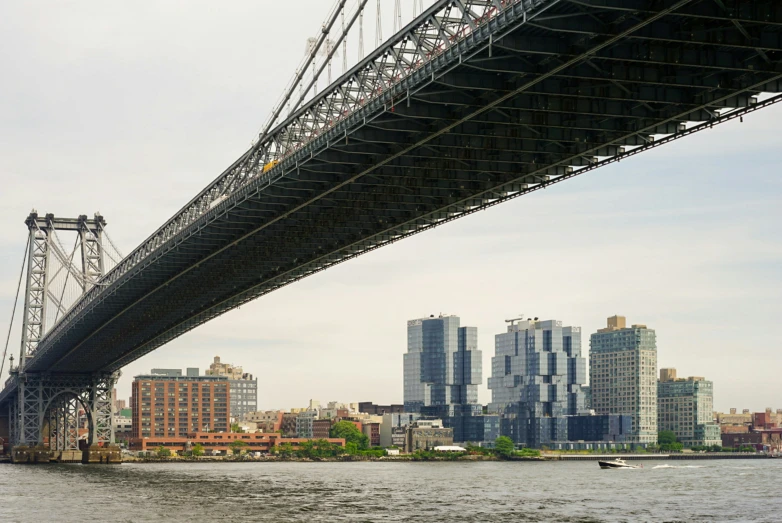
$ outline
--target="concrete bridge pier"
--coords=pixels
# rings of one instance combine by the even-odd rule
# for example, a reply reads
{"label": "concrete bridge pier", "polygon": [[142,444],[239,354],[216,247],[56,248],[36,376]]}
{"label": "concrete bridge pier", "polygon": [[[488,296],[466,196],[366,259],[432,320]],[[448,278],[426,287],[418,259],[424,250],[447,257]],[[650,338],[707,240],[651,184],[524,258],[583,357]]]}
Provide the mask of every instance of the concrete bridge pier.
{"label": "concrete bridge pier", "polygon": [[81,458],[81,464],[120,464],[122,460],[121,455],[121,448],[117,445],[106,445],[104,446],[92,445],[82,451]]}
{"label": "concrete bridge pier", "polygon": [[12,448],[11,455],[11,459],[12,463],[30,464],[49,463],[51,460],[53,453],[49,447],[41,445],[37,445],[32,447],[25,445],[17,445]]}

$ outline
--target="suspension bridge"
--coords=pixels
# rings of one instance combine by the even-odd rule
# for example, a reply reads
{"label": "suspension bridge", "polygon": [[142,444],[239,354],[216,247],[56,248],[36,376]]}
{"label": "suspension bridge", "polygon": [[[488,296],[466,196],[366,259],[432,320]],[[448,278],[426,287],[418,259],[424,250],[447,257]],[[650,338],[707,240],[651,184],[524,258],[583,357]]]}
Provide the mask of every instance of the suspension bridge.
{"label": "suspension bridge", "polygon": [[[128,256],[121,257],[105,234],[103,217],[67,219],[29,215],[21,350],[0,395],[0,435],[11,441],[17,461],[44,460],[74,448],[74,409],[82,408],[88,417],[90,454],[102,460],[113,439],[108,406],[117,373],[123,366],[221,314],[300,279],[395,241],[776,104],[782,97],[782,4],[772,0],[443,0],[425,2],[394,2],[394,34],[383,40],[380,2],[338,0],[287,88],[249,149]],[[376,21],[374,49],[364,55],[365,17],[373,7]],[[74,247],[69,251],[57,233],[76,232]],[[402,6],[415,16],[404,24]]]}

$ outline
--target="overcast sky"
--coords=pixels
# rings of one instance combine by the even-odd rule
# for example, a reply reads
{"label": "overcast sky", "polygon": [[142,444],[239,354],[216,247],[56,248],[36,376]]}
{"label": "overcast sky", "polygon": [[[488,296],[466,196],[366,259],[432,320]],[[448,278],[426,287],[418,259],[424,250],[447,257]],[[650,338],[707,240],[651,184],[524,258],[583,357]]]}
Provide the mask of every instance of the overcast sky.
{"label": "overcast sky", "polygon": [[[480,401],[491,401],[487,384],[495,334],[505,331],[504,319],[523,313],[582,327],[585,357],[589,334],[604,325],[606,316],[622,314],[657,331],[659,366],[714,380],[716,409],[781,407],[782,318],[782,178],[779,174],[782,108],[775,107],[713,129],[394,244],[284,288],[209,323],[124,368],[118,396],[129,397],[131,377],[157,367],[207,367],[216,354],[258,376],[260,409],[303,406],[310,400],[402,402],[402,356],[406,349],[406,320],[439,313],[460,315],[463,325],[477,326],[485,366]],[[300,62],[307,37],[316,35],[331,1],[299,0],[293,13],[288,2],[48,2],[1,2],[0,14],[0,327],[5,338],[27,233],[23,220],[33,208],[67,218],[99,211],[107,218],[110,237],[127,254],[245,150]],[[15,328],[8,351],[19,355],[19,328]]]}

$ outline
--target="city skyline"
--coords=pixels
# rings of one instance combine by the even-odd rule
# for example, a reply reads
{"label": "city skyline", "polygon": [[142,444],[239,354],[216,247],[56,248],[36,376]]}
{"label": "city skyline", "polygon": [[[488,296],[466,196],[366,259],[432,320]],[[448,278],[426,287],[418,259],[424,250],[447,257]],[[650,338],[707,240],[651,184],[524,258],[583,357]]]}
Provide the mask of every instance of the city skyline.
{"label": "city skyline", "polygon": [[[322,398],[329,398],[328,401],[342,401],[344,400],[349,403],[358,403],[366,400],[374,402],[383,403],[383,401],[379,401],[374,398],[363,397],[360,393],[358,398],[355,397],[337,398],[328,394],[319,394],[309,394],[308,399],[302,403],[294,404],[296,403],[279,405],[264,405],[259,399],[258,404],[258,411],[284,410],[306,408],[306,405],[314,400],[319,402]],[[491,406],[491,390],[488,385],[489,378],[491,377],[490,374],[485,376],[482,382],[477,385],[479,402],[486,406]],[[755,411],[767,410],[772,407],[766,407],[755,409],[749,408],[742,404],[737,406],[732,404],[727,408],[718,408],[715,401],[713,408],[714,412],[726,411],[733,409]],[[590,373],[589,354],[591,340],[586,340],[586,346],[582,350],[581,355],[586,361],[586,370],[587,382]],[[410,326],[416,322],[432,318],[436,318],[434,314],[423,317],[417,320],[407,320],[406,340],[408,344],[410,343]],[[578,326],[567,327],[569,329],[573,328],[580,331],[582,335],[587,336],[606,330],[604,327],[597,329],[591,333],[583,330]],[[658,371],[666,371],[673,370],[675,375],[676,369],[671,369],[672,365],[662,365],[657,363],[655,367],[655,373]],[[534,318],[538,324],[549,323],[561,323],[560,321],[540,318]],[[387,401],[387,403],[403,403],[404,399],[404,382],[402,387],[401,399],[395,399]],[[185,369],[188,374],[192,371],[199,371],[200,367],[191,368],[172,369],[170,370],[179,371],[184,374]],[[441,319],[451,317],[456,317],[458,325],[458,315],[454,315],[439,313],[438,316]],[[142,372],[141,375],[153,374],[157,371],[162,372],[170,369],[153,369],[148,372]],[[132,380],[137,376],[128,376],[124,374],[118,383],[118,387],[122,383],[123,379]],[[491,369],[491,359],[497,356],[493,350],[488,358],[484,358],[489,360],[488,368]],[[231,361],[223,363],[228,366],[235,366],[241,368],[242,366]],[[482,351],[478,345],[475,349],[479,355],[486,351]],[[465,327],[472,330],[474,336],[478,328],[476,327]],[[213,361],[220,361],[223,356],[215,356]],[[208,375],[208,369],[202,373],[192,375]],[[484,394],[488,395],[487,401],[481,401]],[[409,345],[401,355],[408,354]],[[607,320],[610,322],[618,316],[615,315]],[[117,399],[124,398],[121,393],[117,395]],[[507,325],[510,320],[505,320],[503,325]],[[402,374],[404,374],[404,363],[402,366]],[[518,321],[523,318],[511,320]],[[592,385],[590,382],[585,385]],[[178,365],[174,363],[174,368]],[[527,321],[534,319],[528,318]],[[486,388],[485,392],[481,389]],[[657,378],[654,379],[656,384]],[[640,326],[645,328],[645,325]],[[496,338],[496,334],[493,336]],[[483,359],[481,365],[483,365]],[[259,393],[261,392],[259,387]]]}
{"label": "city skyline", "polygon": [[[335,397],[391,403],[403,398],[399,379],[407,318],[441,313],[459,314],[478,328],[478,346],[488,369],[494,338],[504,319],[518,315],[561,318],[591,334],[613,313],[653,326],[658,334],[658,366],[677,367],[684,375],[706,375],[715,383],[715,409],[762,409],[774,402],[775,369],[782,363],[774,328],[782,310],[782,233],[773,224],[782,221],[775,151],[782,143],[774,124],[782,115],[782,108],[775,107],[583,176],[379,250],[278,291],[219,318],[126,367],[118,385],[119,397],[128,398],[132,376],[156,367],[205,366],[215,354],[259,376],[259,408],[302,405],[311,397]],[[20,81],[0,86],[4,118],[0,122],[0,150],[4,205],[0,213],[0,328],[7,329],[26,232],[22,221],[31,209],[66,216],[102,211],[112,238],[126,254],[225,168],[254,135],[301,55],[302,48],[282,49],[242,82],[224,79],[257,57],[256,49],[281,37],[279,28],[258,35],[252,20],[284,16],[284,6],[233,6],[217,21],[206,8],[192,7],[172,30],[162,6],[121,15],[98,8],[86,22],[74,23],[83,13],[56,6],[44,13],[26,5],[8,6],[0,29],[18,44],[16,53],[0,58],[3,69]],[[302,22],[287,30],[286,41],[304,41],[323,20],[322,4],[311,1],[302,8]],[[212,46],[197,28],[206,18],[215,23]],[[9,352],[18,355],[18,327],[12,332]],[[149,41],[137,42],[131,37],[143,25]],[[483,380],[478,400],[488,404],[489,392]],[[12,20],[34,20],[38,23],[19,27]],[[50,78],[58,78],[58,89],[50,89]]]}

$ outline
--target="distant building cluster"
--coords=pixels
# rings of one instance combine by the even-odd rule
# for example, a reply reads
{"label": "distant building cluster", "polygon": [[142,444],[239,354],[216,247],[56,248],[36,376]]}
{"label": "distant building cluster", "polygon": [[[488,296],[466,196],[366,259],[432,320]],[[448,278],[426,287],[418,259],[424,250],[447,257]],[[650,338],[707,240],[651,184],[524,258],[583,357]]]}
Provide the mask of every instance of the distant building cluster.
{"label": "distant building cluster", "polygon": [[657,380],[657,352],[655,331],[639,324],[628,326],[623,316],[608,317],[607,326],[590,335],[589,367],[582,351],[580,327],[563,325],[563,321],[521,317],[509,320],[506,332],[495,335],[495,349],[488,386],[492,394],[492,401],[485,410],[477,403],[477,387],[482,372],[475,327],[461,327],[457,316],[431,317],[408,321],[408,350],[404,357],[404,405],[406,411],[419,413],[426,418],[436,417],[454,431],[454,442],[490,445],[498,435],[510,437],[519,447],[562,449],[599,449],[645,447],[656,444],[659,430],[672,430],[684,446],[706,446],[720,443],[719,428],[712,418],[713,384],[703,378],[677,379],[674,369],[665,369]]}
{"label": "distant building cluster", "polygon": [[284,443],[294,446],[309,440],[337,441],[330,437],[334,424],[348,421],[366,436],[369,445],[411,452],[462,445],[491,446],[499,436],[507,436],[519,447],[571,450],[601,450],[646,447],[657,444],[659,431],[670,431],[684,448],[722,447],[782,451],[782,409],[760,413],[731,409],[729,414],[713,412],[713,383],[701,377],[678,378],[676,368],[657,368],[656,332],[641,323],[628,326],[623,316],[608,317],[605,327],[590,335],[588,353],[582,350],[581,327],[564,325],[562,321],[520,317],[506,321],[506,331],[496,334],[488,386],[492,401],[485,407],[478,400],[478,388],[483,381],[482,354],[478,348],[477,327],[461,326],[459,316],[441,315],[407,321],[407,350],[403,358],[403,404],[378,405],[371,402],[351,403],[310,401],[306,407],[287,410],[258,410],[258,384],[251,374],[216,357],[202,376],[198,368],[158,369],[134,378],[129,408],[120,399],[114,403],[116,438],[127,440],[131,449],[143,450],[161,445],[176,450],[188,450],[196,441],[215,453],[226,452],[236,433],[248,434],[239,438],[259,453]]}
{"label": "distant building cluster", "polygon": [[764,412],[751,413],[749,409],[743,409],[742,413],[737,413],[737,409],[731,408],[729,413],[715,412],[715,418],[719,426],[722,447],[735,448],[749,447],[761,451],[782,452],[782,408],[775,411],[771,408],[766,408]]}
{"label": "distant building cluster", "polygon": [[124,402],[116,401],[114,407],[114,423],[115,439],[128,442],[129,448],[137,450],[155,444],[169,445],[178,440],[191,439],[201,434],[230,432],[232,423],[246,414],[257,410],[257,379],[233,365],[221,363],[220,358],[216,357],[204,375],[200,374],[199,368],[187,368],[184,373],[181,369],[152,369],[148,375],[135,376],[131,386],[130,409],[124,409]]}

